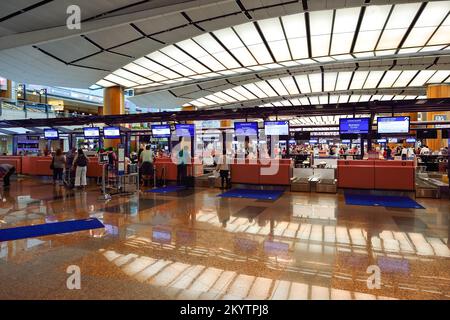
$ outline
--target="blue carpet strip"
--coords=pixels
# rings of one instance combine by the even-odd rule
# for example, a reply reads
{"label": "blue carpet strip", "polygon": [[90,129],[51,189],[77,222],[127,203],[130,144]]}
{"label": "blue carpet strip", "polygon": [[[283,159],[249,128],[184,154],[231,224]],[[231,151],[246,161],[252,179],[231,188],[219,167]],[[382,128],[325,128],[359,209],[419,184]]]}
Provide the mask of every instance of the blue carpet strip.
{"label": "blue carpet strip", "polygon": [[395,208],[421,209],[425,209],[424,207],[412,199],[408,197],[400,196],[385,196],[377,195],[361,194],[345,193],[345,201],[347,205],[370,206],[377,206]]}
{"label": "blue carpet strip", "polygon": [[281,190],[266,190],[246,189],[232,189],[224,193],[218,195],[219,197],[232,198],[244,198],[262,200],[275,200],[279,198],[283,193],[285,191]]}
{"label": "blue carpet strip", "polygon": [[61,234],[93,229],[104,228],[104,226],[98,219],[94,218],[87,219],[75,220],[36,225],[28,226],[24,226],[5,229],[0,229],[0,241],[8,241],[20,239],[39,237],[48,235]]}
{"label": "blue carpet strip", "polygon": [[153,189],[146,190],[146,192],[157,193],[168,193],[181,191],[186,189],[186,187],[184,186],[170,185],[172,186],[169,186]]}

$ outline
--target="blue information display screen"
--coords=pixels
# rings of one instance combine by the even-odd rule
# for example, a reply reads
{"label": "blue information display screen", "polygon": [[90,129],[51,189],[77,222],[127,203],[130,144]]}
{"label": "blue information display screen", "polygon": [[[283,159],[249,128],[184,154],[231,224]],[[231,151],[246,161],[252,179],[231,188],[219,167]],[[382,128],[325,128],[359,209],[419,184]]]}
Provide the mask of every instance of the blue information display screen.
{"label": "blue information display screen", "polygon": [[104,127],[103,130],[104,138],[107,139],[116,139],[120,138],[120,128],[118,127]]}
{"label": "blue information display screen", "polygon": [[350,144],[351,142],[351,140],[349,140],[345,139],[341,141],[343,144]]}
{"label": "blue information display screen", "polygon": [[408,133],[409,133],[410,121],[410,117],[406,116],[402,116],[400,117],[379,117],[377,120],[377,127],[378,133],[385,134]]}
{"label": "blue information display screen", "polygon": [[151,128],[153,137],[158,138],[170,137],[171,133],[170,125],[152,125]]}
{"label": "blue information display screen", "polygon": [[377,142],[380,143],[387,143],[387,139],[377,139]]}
{"label": "blue information display screen", "polygon": [[309,140],[309,143],[312,144],[317,144],[318,142],[318,140],[316,139],[313,139]]}
{"label": "blue information display screen", "polygon": [[235,132],[236,136],[257,136],[258,132],[258,123],[256,122],[235,122],[234,124]]}
{"label": "blue information display screen", "polygon": [[89,128],[84,128],[84,136],[86,139],[99,138],[100,136],[100,129],[97,127],[87,127]]}
{"label": "blue information display screen", "polygon": [[195,125],[193,124],[177,124],[176,127],[176,135],[179,137],[193,137],[195,134]]}
{"label": "blue information display screen", "polygon": [[340,121],[340,134],[365,134],[369,133],[370,122],[370,118],[341,118]]}
{"label": "blue information display screen", "polygon": [[48,140],[58,140],[59,138],[59,134],[58,130],[54,129],[44,129],[44,138]]}
{"label": "blue information display screen", "polygon": [[274,135],[282,136],[285,135],[289,135],[289,122],[287,121],[267,121],[263,124],[265,124],[265,133],[267,136]]}
{"label": "blue information display screen", "polygon": [[406,141],[408,143],[415,143],[416,142],[416,138],[407,138]]}

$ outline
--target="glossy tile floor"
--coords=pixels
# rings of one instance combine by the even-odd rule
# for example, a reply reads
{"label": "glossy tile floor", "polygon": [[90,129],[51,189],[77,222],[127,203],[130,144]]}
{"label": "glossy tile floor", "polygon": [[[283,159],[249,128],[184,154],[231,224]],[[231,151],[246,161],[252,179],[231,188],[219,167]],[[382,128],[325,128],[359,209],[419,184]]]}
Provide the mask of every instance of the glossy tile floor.
{"label": "glossy tile floor", "polygon": [[[102,229],[0,243],[0,299],[446,299],[450,298],[449,200],[417,199],[426,210],[349,206],[345,205],[343,194],[286,193],[274,202],[245,199],[226,199],[218,197],[219,189],[202,188],[164,195],[145,192],[131,197],[119,197],[107,202],[99,200],[100,193],[97,185],[91,185],[86,192],[67,190],[44,179],[24,179],[13,183],[9,192],[1,191],[0,228],[92,217],[98,217],[107,227]],[[81,290],[69,290],[66,283],[69,276],[66,269],[72,265],[79,266],[81,273]],[[369,289],[367,267],[377,265],[381,272],[381,288]]]}

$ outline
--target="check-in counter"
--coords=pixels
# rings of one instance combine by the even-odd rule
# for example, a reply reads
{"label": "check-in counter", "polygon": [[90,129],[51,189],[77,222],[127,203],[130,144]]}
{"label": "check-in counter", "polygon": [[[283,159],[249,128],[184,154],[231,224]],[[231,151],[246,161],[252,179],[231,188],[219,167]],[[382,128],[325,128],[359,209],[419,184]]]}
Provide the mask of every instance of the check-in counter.
{"label": "check-in counter", "polygon": [[[26,175],[39,176],[52,176],[53,172],[50,168],[52,160],[52,156],[0,156],[0,163],[7,163],[15,166],[17,173]],[[98,162],[97,157],[88,157],[88,166],[87,177],[102,177],[102,166]]]}
{"label": "check-in counter", "polygon": [[8,164],[14,166],[16,170],[16,173],[21,174],[22,172],[22,157],[20,156],[1,156],[0,159],[0,164]]}
{"label": "check-in counter", "polygon": [[[156,158],[154,163],[156,171],[157,178],[165,177],[166,181],[177,181],[177,164],[173,163],[172,159],[167,157],[163,158]],[[193,163],[188,165],[187,170],[187,174],[196,177],[203,175],[203,164],[200,163],[200,161],[193,160]],[[163,177],[163,171],[165,172]]]}
{"label": "check-in counter", "polygon": [[395,161],[382,160],[378,161],[375,161],[375,189],[397,190],[401,190],[410,191],[415,190],[415,168],[414,161]]}
{"label": "check-in counter", "polygon": [[100,164],[97,157],[87,157],[89,162],[88,161],[87,173],[87,177],[99,178],[102,177],[103,169],[102,164]]}
{"label": "check-in counter", "polygon": [[375,169],[373,160],[338,160],[338,187],[341,188],[369,189],[375,189]]}
{"label": "check-in counter", "polygon": [[47,176],[54,175],[50,167],[52,161],[52,157],[48,156],[22,156],[22,174],[27,175]]}
{"label": "check-in counter", "polygon": [[343,188],[368,189],[391,190],[399,190],[410,191],[415,190],[415,166],[414,161],[377,160],[338,160],[338,187]]}
{"label": "check-in counter", "polygon": [[231,183],[250,184],[273,185],[290,185],[290,180],[292,176],[292,159],[276,159],[271,161],[267,160],[248,160],[242,161],[236,160],[231,166]]}

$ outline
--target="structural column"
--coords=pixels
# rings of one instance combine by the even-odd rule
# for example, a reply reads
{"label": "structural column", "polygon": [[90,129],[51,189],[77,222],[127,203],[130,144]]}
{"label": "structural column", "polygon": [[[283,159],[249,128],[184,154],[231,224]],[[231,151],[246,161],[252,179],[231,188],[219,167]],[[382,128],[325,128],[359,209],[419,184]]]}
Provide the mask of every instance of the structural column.
{"label": "structural column", "polygon": [[[119,115],[124,114],[125,110],[124,91],[122,87],[118,86],[110,87],[104,89],[104,101],[103,108],[99,108],[99,112],[102,112],[102,115]],[[107,148],[112,147],[117,149],[117,145],[121,143],[121,139],[104,139],[104,147]]]}
{"label": "structural column", "polygon": [[15,100],[14,93],[14,88],[13,90],[14,82],[8,79],[6,81],[6,90],[1,92],[1,97],[6,99]]}
{"label": "structural column", "polygon": [[[433,85],[428,85],[427,90],[427,99],[440,98],[450,98],[450,85],[446,84],[435,84],[437,85],[431,84]],[[427,144],[431,149],[436,151],[443,147],[448,146],[448,139],[442,139],[442,136],[440,130],[438,133],[438,139],[428,139]],[[427,121],[450,120],[450,112],[426,112],[426,116],[424,120]]]}

